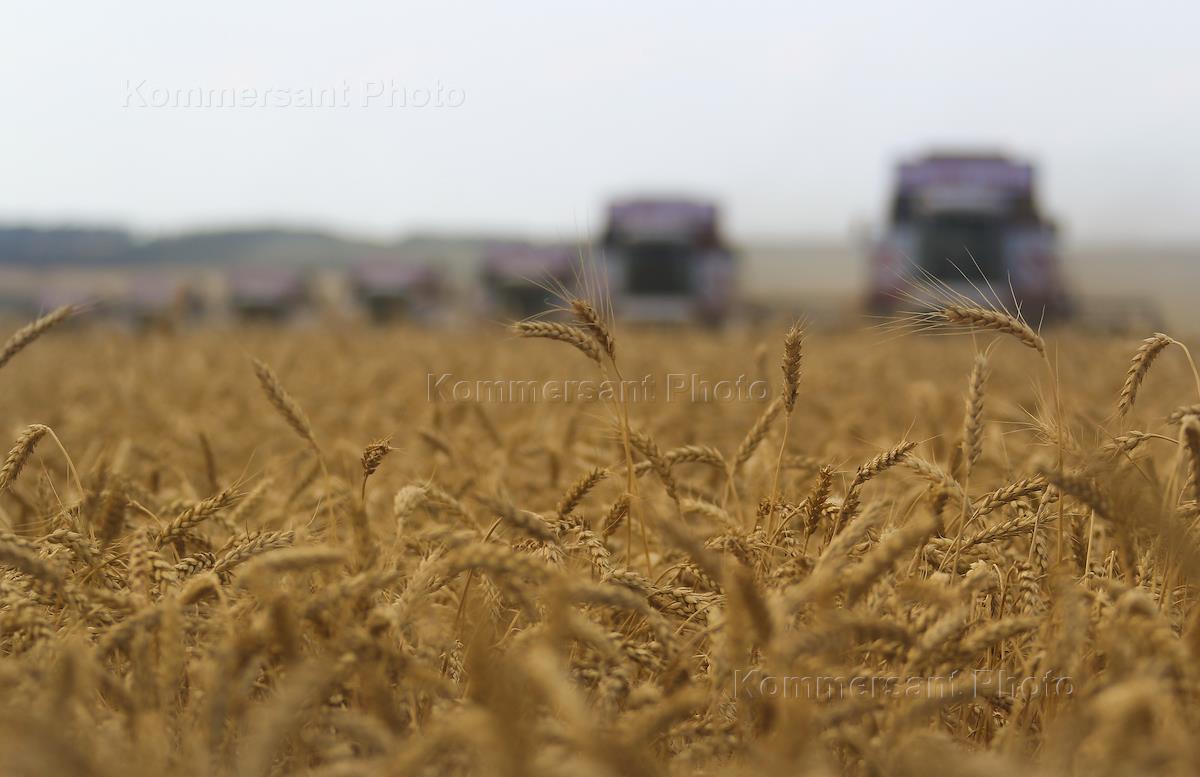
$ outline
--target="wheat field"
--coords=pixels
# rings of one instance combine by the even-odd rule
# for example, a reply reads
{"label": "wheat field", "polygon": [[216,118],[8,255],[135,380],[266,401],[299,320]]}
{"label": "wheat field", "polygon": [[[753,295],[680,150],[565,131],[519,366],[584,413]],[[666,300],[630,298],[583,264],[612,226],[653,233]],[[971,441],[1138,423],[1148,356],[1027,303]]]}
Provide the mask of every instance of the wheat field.
{"label": "wheat field", "polygon": [[[806,332],[786,321],[717,333],[618,330],[584,302],[563,319],[453,333],[330,322],[302,329],[243,328],[141,333],[118,331],[63,312],[13,332],[0,357],[1,430],[13,441],[0,473],[0,772],[17,775],[919,775],[1180,775],[1197,773],[1198,522],[1200,396],[1188,349],[1167,335],[1098,339],[1067,331],[1037,332],[995,310],[944,310],[937,334]],[[568,392],[516,398],[496,386],[568,387]],[[578,393],[620,379],[629,392]]]}

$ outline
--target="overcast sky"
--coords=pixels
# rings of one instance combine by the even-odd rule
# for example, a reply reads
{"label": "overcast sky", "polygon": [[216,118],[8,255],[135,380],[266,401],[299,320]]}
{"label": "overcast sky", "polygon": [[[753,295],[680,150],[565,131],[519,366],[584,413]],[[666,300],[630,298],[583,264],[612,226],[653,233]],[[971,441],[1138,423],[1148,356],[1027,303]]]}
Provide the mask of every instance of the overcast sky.
{"label": "overcast sky", "polygon": [[[266,221],[316,225],[384,237],[415,229],[519,230],[576,239],[594,228],[607,196],[647,189],[712,194],[725,204],[734,237],[847,236],[853,224],[879,223],[891,165],[900,157],[933,146],[1000,146],[1038,162],[1044,200],[1073,240],[1200,240],[1200,11],[1190,3],[827,3],[680,2],[316,3],[207,1],[190,5],[158,2],[6,4],[0,32],[0,222],[74,220],[124,222],[149,231]],[[332,107],[302,107],[312,96]]]}

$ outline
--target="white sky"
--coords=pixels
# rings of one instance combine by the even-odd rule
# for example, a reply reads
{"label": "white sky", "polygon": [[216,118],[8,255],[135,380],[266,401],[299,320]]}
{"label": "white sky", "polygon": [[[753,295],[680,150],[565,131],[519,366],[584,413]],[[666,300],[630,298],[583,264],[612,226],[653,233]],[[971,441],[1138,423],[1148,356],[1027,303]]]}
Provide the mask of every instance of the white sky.
{"label": "white sky", "polygon": [[[389,237],[416,228],[529,231],[576,239],[594,227],[607,196],[645,189],[709,192],[724,201],[735,239],[847,234],[852,224],[880,220],[890,167],[897,157],[937,144],[1002,146],[1039,161],[1044,200],[1073,240],[1200,240],[1200,9],[1189,3],[826,3],[680,2],[314,3],[209,1],[190,5],[158,2],[6,4],[0,24],[0,219],[123,221],[145,230],[266,221],[316,225]],[[349,107],[138,108],[154,89],[316,89],[349,86]],[[384,107],[366,82],[390,80],[409,91],[442,85],[445,107]]]}

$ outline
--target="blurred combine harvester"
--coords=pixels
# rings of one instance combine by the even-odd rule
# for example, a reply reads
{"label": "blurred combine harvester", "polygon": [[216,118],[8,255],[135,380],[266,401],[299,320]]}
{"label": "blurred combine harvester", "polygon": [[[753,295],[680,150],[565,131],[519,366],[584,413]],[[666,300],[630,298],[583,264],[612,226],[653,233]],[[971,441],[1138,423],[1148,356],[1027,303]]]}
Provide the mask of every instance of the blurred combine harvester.
{"label": "blurred combine harvester", "polygon": [[666,323],[695,322],[719,325],[732,311],[735,293],[733,258],[720,233],[718,208],[712,203],[692,200],[639,198],[617,201],[610,206],[602,242],[604,267],[616,315],[627,320]]}
{"label": "blurred combine harvester", "polygon": [[131,325],[142,328],[152,328],[173,325],[183,325],[195,323],[204,313],[203,300],[194,285],[187,279],[168,273],[145,272],[131,275],[122,296],[120,307],[125,317]]}
{"label": "blurred combine harvester", "polygon": [[574,248],[560,245],[541,245],[517,242],[498,242],[487,246],[482,255],[481,282],[488,313],[523,318],[545,312],[562,302],[554,297],[556,288],[570,293],[575,287]]}
{"label": "blurred combine harvester", "polygon": [[281,322],[289,320],[303,309],[311,300],[309,286],[302,272],[295,268],[276,265],[249,265],[231,269],[228,278],[229,305],[238,319],[268,322]]}
{"label": "blurred combine harvester", "polygon": [[391,260],[378,260],[361,263],[351,268],[349,275],[351,292],[358,303],[373,320],[380,323],[405,319],[426,323],[433,322],[444,302],[444,285],[441,275],[432,267]]}
{"label": "blurred combine harvester", "polygon": [[1069,317],[1073,310],[1063,282],[1055,225],[1042,215],[1035,193],[1033,166],[995,154],[934,154],[900,164],[891,203],[888,229],[873,251],[870,272],[869,306],[876,312],[887,313],[937,304],[930,287],[945,286],[979,303],[997,299],[1010,308],[1017,305],[1032,322]]}

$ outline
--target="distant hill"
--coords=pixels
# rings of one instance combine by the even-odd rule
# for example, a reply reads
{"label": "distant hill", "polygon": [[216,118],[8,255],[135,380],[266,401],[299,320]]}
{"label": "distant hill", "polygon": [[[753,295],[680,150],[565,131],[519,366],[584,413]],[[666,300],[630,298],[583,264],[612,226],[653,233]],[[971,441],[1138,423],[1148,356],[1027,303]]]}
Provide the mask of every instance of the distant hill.
{"label": "distant hill", "polygon": [[19,266],[39,266],[80,263],[111,263],[127,255],[134,245],[133,237],[124,230],[113,228],[72,227],[50,228],[39,228],[24,226],[0,226],[0,265]]}
{"label": "distant hill", "polygon": [[416,234],[391,243],[344,237],[322,231],[268,227],[199,231],[139,240],[125,230],[108,228],[0,226],[0,266],[35,269],[158,266],[196,266],[215,267],[251,263],[277,263],[308,267],[338,267],[360,261],[395,259],[438,263],[457,276],[473,272],[480,250],[489,241],[508,238],[483,235]]}
{"label": "distant hill", "polygon": [[334,265],[357,260],[395,255],[396,246],[343,238],[315,231],[268,228],[205,231],[141,240],[122,230],[79,227],[36,228],[17,226],[0,228],[0,265],[38,267],[88,267],[128,265],[184,265],[188,264],[219,265],[260,262],[284,262],[302,265]]}
{"label": "distant hill", "polygon": [[219,265],[249,263],[287,263],[303,266],[339,265],[359,260],[395,256],[395,247],[366,241],[347,239],[320,232],[279,229],[246,229],[240,230],[189,233],[156,239],[134,246],[125,258],[125,264],[186,264]]}

